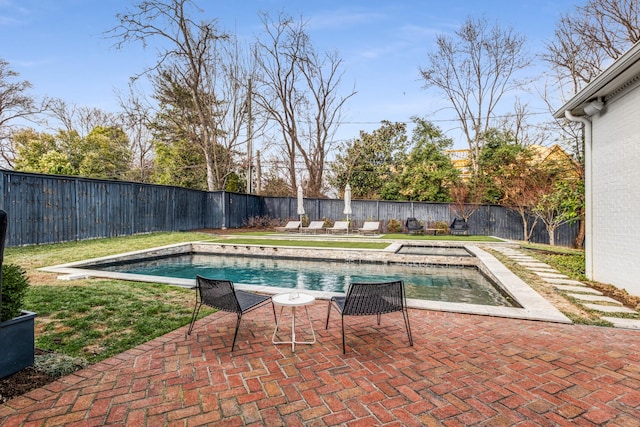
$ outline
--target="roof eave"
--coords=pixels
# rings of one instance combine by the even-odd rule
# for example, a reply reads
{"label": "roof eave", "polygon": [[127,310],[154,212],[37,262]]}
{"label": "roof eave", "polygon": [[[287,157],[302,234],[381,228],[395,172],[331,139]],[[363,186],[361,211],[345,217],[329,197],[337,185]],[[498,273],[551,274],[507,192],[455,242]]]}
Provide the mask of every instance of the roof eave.
{"label": "roof eave", "polygon": [[[629,74],[635,75],[640,74],[640,42],[638,42],[606,69],[596,78],[580,91],[564,105],[554,113],[554,117],[558,119],[565,117],[565,111],[569,111],[572,115],[579,116],[585,115],[583,110],[585,105],[595,98],[604,97],[627,82]],[[624,81],[617,81],[622,76],[624,76]]]}

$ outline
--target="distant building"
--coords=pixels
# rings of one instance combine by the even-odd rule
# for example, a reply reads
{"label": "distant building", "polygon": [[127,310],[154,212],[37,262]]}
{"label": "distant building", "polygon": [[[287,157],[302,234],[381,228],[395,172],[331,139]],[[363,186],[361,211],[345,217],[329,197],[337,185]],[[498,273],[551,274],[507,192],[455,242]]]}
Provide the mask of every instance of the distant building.
{"label": "distant building", "polygon": [[[537,145],[531,145],[530,148],[536,152],[535,158],[540,162],[544,162],[548,160],[553,160],[559,163],[566,163],[567,167],[567,173],[572,174],[576,173],[575,162],[573,158],[557,144],[552,145],[554,146],[548,147]],[[456,150],[448,150],[445,152],[450,158],[454,166],[459,172],[462,179],[466,181],[472,177],[472,169],[470,157],[470,151],[467,149],[458,149]]]}
{"label": "distant building", "polygon": [[582,122],[585,127],[585,190],[586,212],[585,235],[586,275],[593,280],[624,288],[631,294],[640,296],[640,43],[636,43],[632,48],[617,60],[554,114],[556,118],[565,117],[572,121]]}

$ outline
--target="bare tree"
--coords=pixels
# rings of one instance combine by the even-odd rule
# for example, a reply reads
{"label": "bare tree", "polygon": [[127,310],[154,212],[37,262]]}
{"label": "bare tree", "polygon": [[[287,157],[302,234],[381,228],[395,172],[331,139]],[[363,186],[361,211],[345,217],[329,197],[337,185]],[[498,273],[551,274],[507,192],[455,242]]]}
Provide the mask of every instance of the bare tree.
{"label": "bare tree", "polygon": [[46,107],[47,100],[43,101],[42,105],[37,105],[35,100],[26,92],[33,86],[27,81],[14,81],[20,76],[17,72],[11,69],[7,61],[0,59],[0,154],[5,162],[11,166],[15,156],[13,145],[9,140],[11,136],[16,129],[15,123],[22,120],[35,122],[38,114],[42,112]]}
{"label": "bare tree", "polygon": [[149,116],[153,110],[144,97],[136,89],[132,82],[129,86],[129,92],[126,98],[121,95],[118,96],[120,105],[122,109],[121,115],[125,131],[129,138],[133,162],[133,170],[137,172],[136,179],[140,182],[150,182],[152,167],[153,146],[152,141],[152,135],[149,124],[151,120]]}
{"label": "bare tree", "polygon": [[455,33],[454,37],[444,34],[437,35],[437,50],[428,54],[428,65],[420,70],[426,88],[434,87],[442,92],[451,104],[459,120],[470,149],[470,158],[474,176],[478,174],[478,161],[483,145],[482,137],[492,125],[496,108],[505,94],[520,87],[522,83],[516,79],[516,74],[530,65],[530,59],[523,53],[524,37],[515,32],[512,28],[504,29],[497,24],[490,27],[486,19],[469,19]]}
{"label": "bare tree", "polygon": [[266,13],[261,16],[265,29],[265,39],[257,42],[256,56],[261,76],[254,100],[267,114],[270,121],[274,123],[283,140],[282,151],[288,163],[288,178],[291,188],[297,188],[299,175],[296,165],[301,157],[304,162],[307,178],[306,194],[317,197],[322,195],[326,160],[326,156],[332,145],[332,139],[340,120],[342,107],[348,99],[357,92],[352,91],[343,96],[339,95],[342,72],[342,61],[335,52],[317,53],[313,47],[305,29],[306,23],[301,20],[295,22],[291,17],[280,15],[276,22]]}
{"label": "bare tree", "polygon": [[119,41],[115,45],[119,48],[129,41],[141,42],[144,46],[152,39],[157,39],[168,46],[159,52],[158,62],[151,68],[146,70],[141,74],[146,74],[154,70],[167,71],[172,75],[180,79],[180,83],[188,90],[194,114],[193,122],[198,128],[190,134],[197,135],[197,145],[201,150],[205,159],[207,174],[207,187],[211,191],[223,188],[226,171],[218,165],[226,161],[218,156],[228,157],[230,153],[221,151],[216,139],[221,133],[216,126],[219,113],[214,109],[228,100],[217,97],[217,93],[213,90],[219,71],[219,54],[217,42],[229,39],[228,35],[218,30],[216,22],[212,20],[196,23],[191,17],[189,7],[195,4],[189,0],[152,0],[138,2],[135,12],[116,15],[121,23],[108,33]]}
{"label": "bare tree", "polygon": [[122,127],[122,123],[120,117],[116,114],[105,111],[97,108],[80,106],[73,104],[69,104],[61,99],[51,99],[47,109],[47,115],[55,121],[55,124],[49,123],[49,127],[59,131],[61,125],[66,132],[77,132],[80,137],[86,137],[96,126],[115,127]]}

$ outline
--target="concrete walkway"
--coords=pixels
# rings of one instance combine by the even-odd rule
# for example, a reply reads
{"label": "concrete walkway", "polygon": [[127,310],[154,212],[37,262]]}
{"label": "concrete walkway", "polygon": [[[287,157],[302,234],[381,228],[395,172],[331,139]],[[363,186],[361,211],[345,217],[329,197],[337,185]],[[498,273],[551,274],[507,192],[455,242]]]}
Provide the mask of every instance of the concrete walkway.
{"label": "concrete walkway", "polygon": [[610,322],[616,327],[635,329],[640,330],[640,319],[632,319],[609,316],[605,314],[635,314],[639,312],[623,306],[620,302],[605,296],[599,291],[590,287],[579,281],[574,280],[532,257],[525,254],[521,251],[510,247],[495,247],[494,249],[506,256],[540,277],[547,284],[557,290],[565,293],[586,308],[592,310],[602,313],[600,318]]}
{"label": "concrete walkway", "polygon": [[324,329],[328,301],[318,301],[309,309],[318,340],[314,345],[298,345],[294,354],[289,345],[273,345],[270,338],[275,326],[270,306],[264,307],[244,316],[234,352],[229,353],[236,319],[232,314],[218,312],[198,322],[191,337],[185,338],[187,326],[0,405],[0,426],[105,426],[109,425],[150,426],[254,425],[259,426],[457,426],[461,425],[518,426],[640,426],[640,331],[410,309],[414,346],[410,348],[400,314],[383,315],[381,327],[376,325],[375,317],[346,318],[347,354],[342,354],[339,316],[333,311],[329,331]]}

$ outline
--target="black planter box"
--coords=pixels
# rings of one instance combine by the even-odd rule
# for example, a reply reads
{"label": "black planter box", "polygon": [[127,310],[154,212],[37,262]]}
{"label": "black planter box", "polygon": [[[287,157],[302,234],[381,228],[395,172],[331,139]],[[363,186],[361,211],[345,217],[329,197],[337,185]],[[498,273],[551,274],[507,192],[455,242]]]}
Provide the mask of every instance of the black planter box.
{"label": "black planter box", "polygon": [[13,374],[29,366],[33,365],[34,361],[35,348],[34,335],[34,320],[37,314],[32,312],[22,311],[22,315],[7,321],[0,323],[0,379]]}

